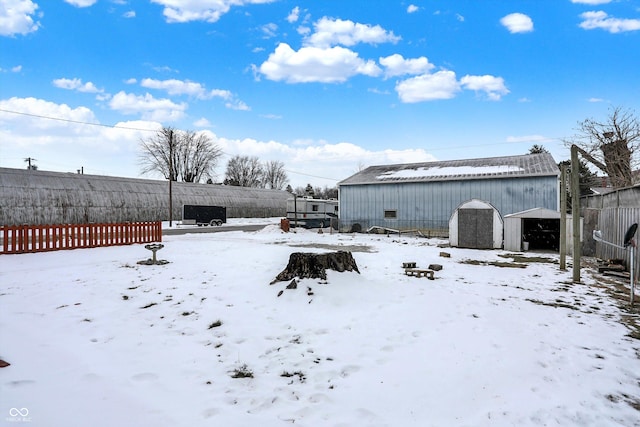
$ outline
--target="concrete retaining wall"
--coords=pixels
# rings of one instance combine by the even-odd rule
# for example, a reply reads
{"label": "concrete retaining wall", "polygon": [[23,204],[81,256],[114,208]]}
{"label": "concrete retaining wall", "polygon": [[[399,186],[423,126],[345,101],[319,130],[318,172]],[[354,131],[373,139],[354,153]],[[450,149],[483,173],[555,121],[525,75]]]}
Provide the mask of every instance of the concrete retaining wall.
{"label": "concrete retaining wall", "polygon": [[[0,168],[0,225],[43,224],[155,221],[169,219],[169,181],[139,179],[15,169]],[[182,219],[182,208],[183,204],[227,206],[227,217],[286,217],[286,201],[289,195],[286,191],[246,188],[207,184],[179,183],[175,181],[172,185],[173,220],[178,221]]]}

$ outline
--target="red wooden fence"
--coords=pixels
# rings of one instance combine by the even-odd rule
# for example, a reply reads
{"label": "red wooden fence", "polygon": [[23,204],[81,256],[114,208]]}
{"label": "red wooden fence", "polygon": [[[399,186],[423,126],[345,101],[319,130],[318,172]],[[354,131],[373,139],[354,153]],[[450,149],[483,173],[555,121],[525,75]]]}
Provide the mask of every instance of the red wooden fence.
{"label": "red wooden fence", "polygon": [[142,243],[158,242],[162,241],[162,229],[161,222],[143,222],[121,223],[42,225],[0,226],[0,236],[2,242],[0,254],[14,254],[32,252],[40,252],[70,249],[133,244]]}

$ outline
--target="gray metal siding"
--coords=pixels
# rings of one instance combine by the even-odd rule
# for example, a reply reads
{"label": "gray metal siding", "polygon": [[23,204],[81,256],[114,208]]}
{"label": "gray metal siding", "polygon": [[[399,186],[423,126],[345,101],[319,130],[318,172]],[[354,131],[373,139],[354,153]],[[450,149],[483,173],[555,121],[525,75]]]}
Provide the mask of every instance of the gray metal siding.
{"label": "gray metal siding", "polygon": [[[536,177],[466,181],[451,181],[416,183],[398,183],[355,185],[341,185],[339,194],[341,229],[347,229],[357,222],[365,229],[371,226],[382,226],[397,229],[448,229],[448,222],[452,213],[460,204],[473,198],[487,201],[497,208],[502,216],[532,208],[541,207],[557,211],[558,195],[558,182],[555,176],[548,177]],[[384,210],[397,210],[397,219],[384,219]]]}
{"label": "gray metal siding", "polygon": [[[43,224],[103,222],[122,222],[168,220],[169,214],[168,181],[135,179],[0,168],[0,225]],[[274,217],[286,215],[286,201],[290,194],[284,191],[172,182],[173,220],[181,220],[183,204],[226,206],[228,218],[241,217]]]}
{"label": "gray metal siding", "polygon": [[[631,252],[600,243],[596,243],[591,236],[594,229],[602,230],[603,240],[619,245],[623,245],[623,237],[629,227],[634,223],[640,222],[640,184],[636,186],[622,189],[600,196],[590,196],[586,198],[581,198],[582,212],[585,218],[584,242],[582,247],[583,255],[594,256],[604,259],[624,259],[628,264]],[[640,261],[636,261],[636,273],[640,276]],[[640,231],[635,236],[636,242],[640,242]]]}

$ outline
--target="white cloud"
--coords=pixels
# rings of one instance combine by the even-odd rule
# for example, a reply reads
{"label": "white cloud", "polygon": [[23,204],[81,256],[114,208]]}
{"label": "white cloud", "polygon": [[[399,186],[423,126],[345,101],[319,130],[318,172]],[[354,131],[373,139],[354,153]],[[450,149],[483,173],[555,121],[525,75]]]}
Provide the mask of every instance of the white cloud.
{"label": "white cloud", "polygon": [[40,26],[39,22],[34,21],[33,15],[35,15],[38,5],[29,0],[3,0],[0,10],[0,36],[13,36],[17,34],[26,34],[37,31]]}
{"label": "white cloud", "polygon": [[401,101],[405,103],[413,103],[453,98],[463,89],[484,92],[489,100],[499,100],[503,96],[509,93],[502,78],[488,75],[480,76],[473,76],[467,75],[458,82],[456,75],[453,71],[443,70],[432,74],[423,74],[400,81],[396,85],[396,91]]}
{"label": "white cloud", "polygon": [[302,36],[306,36],[311,33],[311,28],[310,28],[306,26],[299,26],[296,30],[298,34]]}
{"label": "white cloud", "polygon": [[349,20],[334,19],[323,17],[314,24],[315,32],[304,41],[307,46],[322,47],[324,48],[336,45],[351,46],[361,43],[375,44],[384,43],[397,43],[401,37],[395,36],[392,32],[384,30],[381,26],[377,25],[373,26],[366,24],[355,23]]}
{"label": "white cloud", "polygon": [[80,134],[86,131],[85,126],[79,126],[78,123],[98,123],[97,119],[92,111],[85,107],[72,108],[66,104],[58,104],[48,101],[31,97],[25,98],[14,97],[4,100],[0,100],[0,109],[19,113],[23,114],[17,114],[7,113],[0,111],[0,124],[4,124],[8,128],[12,128],[11,124],[16,125],[22,124],[26,126],[19,131],[24,135],[35,136],[42,133],[42,130],[51,131],[55,133],[55,129],[65,129],[74,128],[76,134]]}
{"label": "white cloud", "polygon": [[122,91],[113,96],[109,103],[110,108],[123,114],[131,115],[140,114],[143,119],[161,122],[174,121],[184,117],[184,112],[187,108],[187,104],[183,103],[177,104],[168,99],[157,99],[148,93],[141,96],[133,94],[129,94]]}
{"label": "white cloud", "polygon": [[170,67],[165,65],[166,66],[152,66],[152,69],[157,72],[160,73],[174,73],[179,74],[179,70],[175,70]]}
{"label": "white cloud", "polygon": [[[392,149],[376,151],[372,151],[358,145],[348,142],[329,143],[325,141],[301,140],[288,145],[277,141],[260,141],[253,139],[228,139],[217,135],[209,131],[205,131],[229,156],[240,155],[258,155],[262,161],[285,159],[285,167],[292,187],[303,186],[310,181],[317,185],[325,185],[332,186],[355,173],[359,164],[381,164],[432,161],[437,159],[422,149]],[[319,181],[317,177],[329,178],[325,181]]]}
{"label": "white cloud", "polygon": [[53,80],[53,85],[59,88],[69,90],[75,90],[79,92],[90,93],[102,93],[105,91],[103,89],[99,89],[91,82],[83,83],[81,79],[77,78],[69,79],[63,78]]}
{"label": "white cloud", "polygon": [[9,69],[0,68],[0,72],[4,73],[6,72],[17,73],[21,71],[22,70],[22,66],[20,65],[16,65],[18,66],[14,66]]}
{"label": "white cloud", "polygon": [[211,122],[207,119],[203,117],[193,122],[193,125],[198,128],[208,128],[212,127],[212,126]]}
{"label": "white cloud", "polygon": [[640,30],[640,19],[621,19],[609,17],[607,13],[603,11],[592,11],[581,14],[580,17],[584,20],[578,25],[585,30],[602,29],[611,33],[616,33],[630,31],[636,31]]}
{"label": "white cloud", "polygon": [[282,119],[282,115],[272,114],[261,114],[260,117],[263,118],[271,120],[278,120]]}
{"label": "white cloud", "polygon": [[91,6],[97,2],[97,0],[63,0],[67,3],[73,6],[80,7],[82,8]]}
{"label": "white cloud", "polygon": [[225,107],[229,109],[241,111],[250,111],[251,109],[247,104],[242,101],[235,99],[225,103]]}
{"label": "white cloud", "polygon": [[396,90],[402,102],[407,103],[413,103],[443,99],[452,99],[460,90],[460,85],[457,80],[454,72],[445,70],[432,74],[424,74],[401,81],[396,84]]}
{"label": "white cloud", "polygon": [[277,24],[273,23],[269,23],[262,26],[261,29],[266,38],[271,38],[276,36],[278,27]]}
{"label": "white cloud", "polygon": [[164,90],[170,95],[178,96],[185,95],[202,100],[206,100],[214,98],[220,98],[226,100],[225,107],[230,109],[244,111],[249,111],[250,107],[242,101],[236,98],[234,94],[227,90],[218,89],[208,90],[200,83],[194,82],[188,80],[184,81],[175,79],[161,80],[146,78],[140,82],[140,86],[151,89]]}
{"label": "white cloud", "polygon": [[132,10],[130,11],[128,11],[123,14],[123,17],[128,18],[135,18],[136,16],[136,12]]}
{"label": "white cloud", "polygon": [[[150,136],[161,127],[161,121],[136,120],[117,123],[115,127],[93,126],[82,123],[99,123],[94,114],[89,108],[83,107],[72,108],[66,105],[33,98],[13,98],[0,101],[0,109],[26,113],[44,117],[54,117],[62,120],[51,120],[38,117],[0,112],[0,140],[14,142],[3,149],[3,167],[25,168],[23,159],[28,156],[36,158],[39,169],[74,172],[82,165],[86,173],[94,173],[119,176],[138,176],[139,167],[137,161],[139,141]],[[310,181],[315,185],[333,185],[355,173],[359,164],[381,164],[432,161],[437,159],[422,149],[405,149],[371,150],[349,142],[306,141],[302,144],[293,143],[289,145],[276,141],[261,141],[253,139],[230,139],[218,136],[209,130],[203,130],[227,155],[258,155],[262,161],[284,159],[292,187],[303,186]],[[148,105],[154,103],[147,97],[136,97],[121,93],[113,97],[123,102]],[[201,118],[193,123],[199,128],[209,128],[211,124],[206,118]],[[13,164],[7,163],[7,158],[14,159]],[[330,179],[322,180],[314,177],[325,177]],[[139,105],[137,110],[145,110]]]}
{"label": "white cloud", "polygon": [[377,88],[370,88],[366,90],[371,93],[373,93],[379,95],[389,95],[392,93],[387,90],[381,90]]}
{"label": "white cloud", "polygon": [[146,88],[164,90],[171,95],[186,95],[202,99],[206,99],[208,96],[205,88],[200,83],[192,82],[188,80],[184,81],[175,79],[159,80],[149,78],[145,78],[140,83],[141,86]]}
{"label": "white cloud", "polygon": [[379,58],[379,63],[385,67],[385,77],[390,77],[404,75],[415,75],[427,73],[432,70],[435,66],[429,62],[425,56],[412,59],[405,59],[401,54],[394,54],[389,56]]}
{"label": "white cloud", "polygon": [[297,6],[293,8],[289,14],[286,19],[289,23],[293,23],[298,21],[300,12],[300,8]]}
{"label": "white cloud", "polygon": [[517,143],[521,143],[525,142],[532,143],[541,143],[557,141],[555,140],[557,139],[545,137],[540,135],[525,135],[523,136],[509,136],[506,138],[506,142]]}
{"label": "white cloud", "polygon": [[229,91],[227,90],[217,89],[213,89],[205,93],[205,99],[214,98],[221,98],[227,100],[233,98],[233,94]]}
{"label": "white cloud", "polygon": [[593,5],[607,4],[611,2],[613,0],[571,0],[572,3],[582,4]]}
{"label": "white cloud", "polygon": [[506,86],[503,78],[489,75],[475,76],[468,75],[463,77],[460,82],[463,88],[470,90],[485,92],[487,96],[490,100],[500,100],[502,96],[507,95],[509,91]]}
{"label": "white cloud", "polygon": [[533,31],[534,27],[533,22],[530,17],[524,14],[520,13],[514,13],[504,16],[500,21],[503,26],[507,28],[510,33],[524,33]]}
{"label": "white cloud", "polygon": [[336,46],[331,48],[305,47],[295,52],[287,43],[280,43],[275,50],[263,64],[259,67],[259,71],[269,79],[277,81],[285,81],[291,83],[321,82],[328,83],[344,82],[350,77],[360,74],[371,76],[378,76],[382,72],[374,61],[366,61],[360,58],[357,53],[345,48]]}
{"label": "white cloud", "polygon": [[409,14],[417,12],[419,9],[419,7],[415,5],[411,4],[407,7],[407,13],[409,13]]}
{"label": "white cloud", "polygon": [[37,98],[13,98],[0,101],[0,109],[25,113],[30,115],[0,112],[0,140],[13,142],[2,147],[3,167],[25,168],[23,158],[34,157],[40,170],[48,170],[64,172],[74,172],[82,166],[86,173],[122,176],[138,176],[137,156],[140,139],[153,134],[161,126],[159,122],[139,121],[118,122],[114,127],[93,124],[99,124],[94,114],[89,108],[81,106],[73,108],[65,104],[58,104]]}
{"label": "white cloud", "polygon": [[218,21],[220,17],[229,11],[232,6],[242,6],[252,4],[257,4],[270,3],[276,0],[191,0],[187,1],[171,0],[151,0],[151,2],[164,6],[163,14],[167,22],[174,23],[184,23],[194,21],[204,21],[212,23]]}

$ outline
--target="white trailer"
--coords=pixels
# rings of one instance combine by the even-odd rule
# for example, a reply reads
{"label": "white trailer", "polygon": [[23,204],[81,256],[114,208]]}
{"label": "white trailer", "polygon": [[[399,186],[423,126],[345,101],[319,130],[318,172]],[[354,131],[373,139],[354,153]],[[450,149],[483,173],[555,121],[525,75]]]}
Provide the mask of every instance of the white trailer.
{"label": "white trailer", "polygon": [[323,228],[331,225],[331,220],[339,217],[339,211],[338,200],[334,199],[315,199],[307,197],[298,197],[294,196],[287,200],[287,217],[292,227],[317,228]]}

